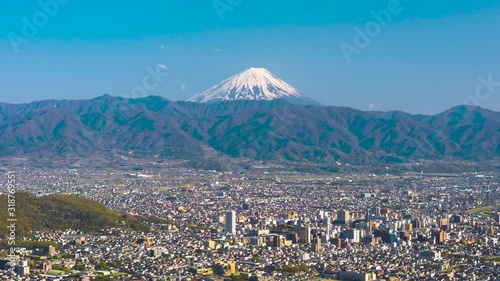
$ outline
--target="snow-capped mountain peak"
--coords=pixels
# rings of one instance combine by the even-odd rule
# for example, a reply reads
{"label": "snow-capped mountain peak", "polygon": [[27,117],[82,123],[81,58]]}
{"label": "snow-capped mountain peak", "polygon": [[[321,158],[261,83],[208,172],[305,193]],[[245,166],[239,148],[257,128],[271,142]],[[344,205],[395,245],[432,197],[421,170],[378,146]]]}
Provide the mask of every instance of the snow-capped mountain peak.
{"label": "snow-capped mountain peak", "polygon": [[188,101],[197,102],[213,102],[235,100],[265,100],[284,99],[294,103],[309,104],[318,104],[314,100],[302,94],[296,89],[285,82],[264,68],[256,68],[252,67],[227,79],[205,91],[194,96],[188,99]]}

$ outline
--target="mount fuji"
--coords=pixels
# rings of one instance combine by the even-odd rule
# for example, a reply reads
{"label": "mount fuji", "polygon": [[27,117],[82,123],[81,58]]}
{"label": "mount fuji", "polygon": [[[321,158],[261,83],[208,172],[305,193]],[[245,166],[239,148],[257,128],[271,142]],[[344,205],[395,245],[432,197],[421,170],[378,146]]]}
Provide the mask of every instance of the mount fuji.
{"label": "mount fuji", "polygon": [[285,82],[264,68],[256,68],[252,67],[223,81],[219,84],[213,86],[209,89],[186,100],[188,101],[202,103],[210,103],[223,101],[244,100],[266,100],[283,99],[295,104],[314,105],[320,105],[320,103],[301,93],[296,89]]}

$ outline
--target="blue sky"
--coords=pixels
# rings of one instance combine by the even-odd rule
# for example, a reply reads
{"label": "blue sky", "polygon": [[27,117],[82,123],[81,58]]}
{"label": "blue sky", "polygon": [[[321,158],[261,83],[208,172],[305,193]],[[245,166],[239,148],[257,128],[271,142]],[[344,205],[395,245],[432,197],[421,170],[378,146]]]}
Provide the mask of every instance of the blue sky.
{"label": "blue sky", "polygon": [[[309,1],[295,0],[218,0],[196,1],[178,0],[148,1],[114,0],[102,1],[52,0],[30,1],[4,0],[0,12],[0,101],[14,103],[45,99],[79,99],[96,97],[106,93],[117,96],[135,97],[151,71],[162,72],[145,91],[174,100],[185,99],[248,67],[265,67],[302,92],[328,105],[348,106],[364,110],[401,110],[413,113],[437,113],[464,102],[500,111],[500,0],[400,0],[398,4],[392,0]],[[356,29],[363,30],[378,24],[380,30],[374,30],[367,46],[355,45]],[[372,15],[388,11],[391,17],[381,26]],[[347,59],[340,47],[343,42],[358,50]],[[488,87],[480,85],[486,79],[497,81]],[[50,3],[48,11],[39,3]]]}

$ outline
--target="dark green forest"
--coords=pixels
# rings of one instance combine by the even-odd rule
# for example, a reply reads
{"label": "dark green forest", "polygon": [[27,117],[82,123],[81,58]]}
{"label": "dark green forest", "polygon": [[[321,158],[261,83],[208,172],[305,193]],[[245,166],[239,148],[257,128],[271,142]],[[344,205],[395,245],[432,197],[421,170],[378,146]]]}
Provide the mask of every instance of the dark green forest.
{"label": "dark green forest", "polygon": [[[62,230],[69,229],[80,230],[89,233],[99,232],[104,229],[108,229],[114,227],[120,227],[142,231],[146,230],[145,219],[118,212],[110,209],[98,202],[86,198],[69,195],[53,195],[38,197],[31,193],[24,192],[15,194],[15,204],[16,234],[16,238],[29,237],[33,231],[42,230]],[[8,196],[4,194],[0,196],[0,235],[3,239],[7,234],[8,230],[7,228],[9,215],[8,210]]]}

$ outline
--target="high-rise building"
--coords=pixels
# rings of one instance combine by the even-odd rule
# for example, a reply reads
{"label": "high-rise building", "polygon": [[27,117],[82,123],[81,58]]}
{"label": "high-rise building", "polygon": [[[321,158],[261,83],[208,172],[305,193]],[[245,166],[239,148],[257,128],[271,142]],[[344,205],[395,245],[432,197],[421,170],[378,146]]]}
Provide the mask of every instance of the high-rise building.
{"label": "high-rise building", "polygon": [[495,223],[500,224],[500,212],[497,212],[495,215]]}
{"label": "high-rise building", "polygon": [[220,275],[228,276],[232,275],[236,273],[236,264],[232,261],[225,262],[219,261],[215,261],[215,262],[213,265],[213,270],[215,274]]}
{"label": "high-rise building", "polygon": [[339,211],[337,215],[337,221],[341,223],[345,223],[349,221],[350,219],[350,213],[351,212],[342,210],[343,211]]}
{"label": "high-rise building", "polygon": [[23,264],[21,263],[15,267],[16,274],[22,277],[24,277],[30,274],[30,270],[29,266],[26,265],[28,264]]}
{"label": "high-rise building", "polygon": [[161,256],[163,251],[162,250],[162,249],[157,247],[155,248],[150,250],[149,252],[149,256],[152,257],[159,257]]}
{"label": "high-rise building", "polygon": [[313,242],[312,247],[313,252],[320,252],[321,248],[321,239],[317,237],[316,237]]}
{"label": "high-rise building", "polygon": [[439,223],[439,227],[443,230],[449,230],[450,226],[450,223],[448,218],[442,218],[444,219],[440,219]]}
{"label": "high-rise building", "polygon": [[342,233],[342,238],[352,240],[353,243],[359,243],[361,239],[361,235],[360,230],[356,229],[348,229],[343,232]]}
{"label": "high-rise building", "polygon": [[326,219],[326,244],[330,244],[331,233],[330,232],[331,224],[331,220],[329,216],[327,216]]}
{"label": "high-rise building", "polygon": [[283,248],[285,244],[285,237],[278,235],[273,235],[272,238],[273,239],[272,242],[273,247],[279,248]]}
{"label": "high-rise building", "polygon": [[52,270],[52,264],[49,262],[43,262],[41,265],[41,269],[43,273],[47,273],[47,272]]}
{"label": "high-rise building", "polygon": [[310,226],[300,226],[299,229],[298,233],[299,235],[300,243],[311,243],[311,230]]}
{"label": "high-rise building", "polygon": [[341,248],[342,246],[342,239],[340,238],[333,238],[332,241],[332,245],[334,245],[336,247]]}
{"label": "high-rise building", "polygon": [[44,246],[43,253],[45,255],[50,256],[54,256],[56,254],[56,250],[54,246],[53,245],[49,245],[45,247]]}
{"label": "high-rise building", "polygon": [[381,240],[385,243],[391,243],[391,238],[392,230],[388,229],[376,229],[373,231],[373,235],[376,237],[380,237]]}
{"label": "high-rise building", "polygon": [[236,232],[236,212],[234,211],[230,211],[226,212],[226,232],[228,233],[235,234]]}
{"label": "high-rise building", "polygon": [[286,235],[286,239],[291,241],[294,244],[296,244],[300,242],[300,240],[298,234],[294,232],[295,233],[289,233]]}
{"label": "high-rise building", "polygon": [[445,243],[447,239],[447,235],[446,231],[442,230],[433,230],[431,234],[432,237],[435,243],[440,244]]}
{"label": "high-rise building", "polygon": [[423,225],[420,219],[416,218],[418,219],[414,219],[412,222],[412,225],[414,229],[419,229],[423,227]]}

